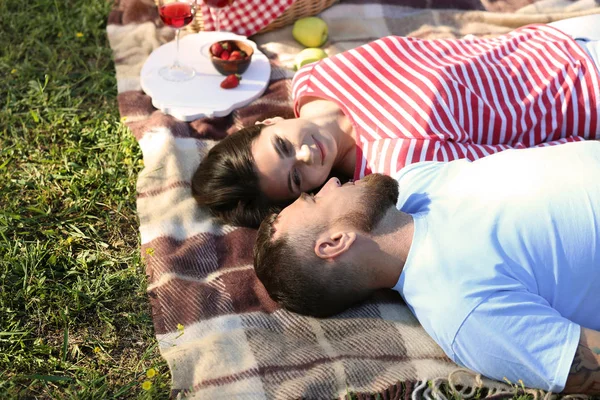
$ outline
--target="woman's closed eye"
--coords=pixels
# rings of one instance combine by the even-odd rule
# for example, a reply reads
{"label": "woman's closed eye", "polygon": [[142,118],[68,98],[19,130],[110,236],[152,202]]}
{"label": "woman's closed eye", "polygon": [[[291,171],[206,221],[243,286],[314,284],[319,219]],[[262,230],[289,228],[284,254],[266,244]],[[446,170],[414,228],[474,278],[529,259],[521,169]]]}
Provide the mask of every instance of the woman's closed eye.
{"label": "woman's closed eye", "polygon": [[287,142],[283,139],[281,137],[277,136],[276,139],[277,147],[280,149],[281,153],[282,154],[286,156],[290,156],[290,147]]}
{"label": "woman's closed eye", "polygon": [[300,174],[297,168],[294,168],[292,171],[291,175],[293,183],[294,183],[298,190],[300,192],[301,180]]}

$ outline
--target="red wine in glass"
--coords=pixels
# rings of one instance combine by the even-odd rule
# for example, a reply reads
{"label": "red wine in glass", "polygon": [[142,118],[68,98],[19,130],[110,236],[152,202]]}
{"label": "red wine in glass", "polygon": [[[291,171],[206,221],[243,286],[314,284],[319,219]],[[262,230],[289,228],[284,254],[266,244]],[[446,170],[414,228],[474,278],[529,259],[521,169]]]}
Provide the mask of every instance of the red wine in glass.
{"label": "red wine in glass", "polygon": [[193,11],[191,5],[187,3],[179,2],[175,2],[162,6],[159,10],[159,14],[164,24],[177,29],[181,28],[191,23],[194,17]]}
{"label": "red wine in glass", "polygon": [[164,24],[176,29],[176,48],[175,59],[172,65],[163,67],[159,71],[159,75],[165,79],[171,81],[185,81],[195,77],[195,72],[192,67],[180,64],[178,60],[179,54],[179,37],[180,29],[191,23],[194,18],[197,0],[158,0],[158,8],[160,17]]}
{"label": "red wine in glass", "polygon": [[234,0],[204,0],[208,6],[215,22],[215,31],[220,31],[220,14],[222,10],[226,7],[230,6]]}

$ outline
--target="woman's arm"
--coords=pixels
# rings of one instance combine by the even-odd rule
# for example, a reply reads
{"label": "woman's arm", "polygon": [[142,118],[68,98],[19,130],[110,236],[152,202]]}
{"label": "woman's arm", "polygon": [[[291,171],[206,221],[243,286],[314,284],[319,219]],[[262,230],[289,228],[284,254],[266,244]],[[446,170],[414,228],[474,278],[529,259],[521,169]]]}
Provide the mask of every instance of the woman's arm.
{"label": "woman's arm", "polygon": [[596,395],[600,394],[600,332],[582,327],[580,338],[563,393],[583,393]]}

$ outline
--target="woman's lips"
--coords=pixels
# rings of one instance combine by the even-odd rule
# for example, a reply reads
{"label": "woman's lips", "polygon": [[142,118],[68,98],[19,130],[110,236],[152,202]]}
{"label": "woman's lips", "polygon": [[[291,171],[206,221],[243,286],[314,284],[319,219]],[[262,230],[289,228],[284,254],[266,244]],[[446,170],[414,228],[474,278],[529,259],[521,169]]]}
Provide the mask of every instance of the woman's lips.
{"label": "woman's lips", "polygon": [[325,154],[322,144],[316,139],[315,139],[313,135],[313,139],[319,150],[321,155],[321,165],[323,165],[324,164]]}

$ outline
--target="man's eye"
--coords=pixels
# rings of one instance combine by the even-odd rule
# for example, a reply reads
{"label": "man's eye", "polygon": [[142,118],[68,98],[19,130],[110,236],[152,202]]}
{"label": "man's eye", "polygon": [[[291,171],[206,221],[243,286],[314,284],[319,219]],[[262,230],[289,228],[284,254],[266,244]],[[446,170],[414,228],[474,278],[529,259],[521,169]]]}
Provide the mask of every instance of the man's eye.
{"label": "man's eye", "polygon": [[295,185],[299,188],[300,188],[301,181],[300,179],[300,175],[297,169],[294,169],[292,176],[293,181]]}

